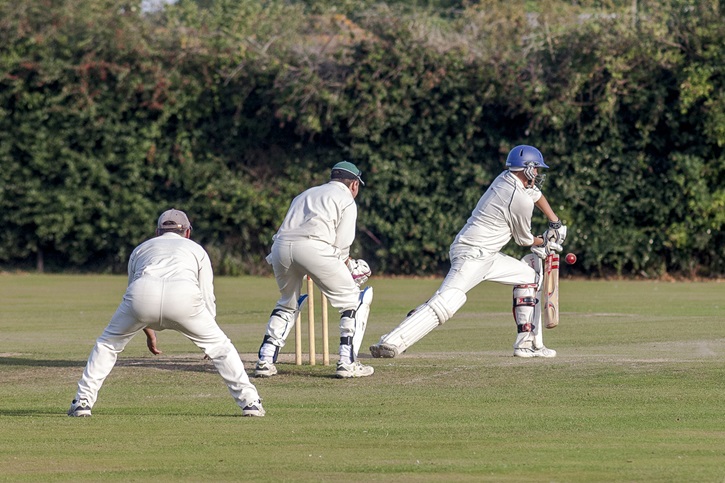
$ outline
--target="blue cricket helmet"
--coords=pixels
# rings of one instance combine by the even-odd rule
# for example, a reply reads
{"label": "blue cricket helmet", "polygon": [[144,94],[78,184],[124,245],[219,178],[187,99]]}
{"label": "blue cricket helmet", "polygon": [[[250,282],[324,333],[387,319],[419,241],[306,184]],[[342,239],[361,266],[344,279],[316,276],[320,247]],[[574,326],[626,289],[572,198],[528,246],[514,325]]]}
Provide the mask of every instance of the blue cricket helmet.
{"label": "blue cricket helmet", "polygon": [[549,168],[544,162],[543,154],[535,147],[527,145],[520,145],[513,148],[509,153],[506,160],[506,167],[512,170],[516,171],[524,169],[528,167],[545,168]]}

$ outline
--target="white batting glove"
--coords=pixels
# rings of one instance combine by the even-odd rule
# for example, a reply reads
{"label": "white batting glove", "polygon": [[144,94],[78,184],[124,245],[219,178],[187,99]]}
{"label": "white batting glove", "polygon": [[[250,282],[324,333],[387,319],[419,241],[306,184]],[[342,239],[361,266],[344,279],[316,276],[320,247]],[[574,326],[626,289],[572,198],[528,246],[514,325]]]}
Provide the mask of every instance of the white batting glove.
{"label": "white batting glove", "polygon": [[543,235],[544,239],[552,241],[559,245],[563,245],[566,239],[567,235],[567,226],[562,224],[559,220],[556,222],[549,222],[549,229],[546,230]]}
{"label": "white batting glove", "polygon": [[369,278],[371,274],[371,270],[368,264],[364,260],[360,259],[355,259],[349,258],[346,263],[348,269],[349,269],[353,279],[357,286],[360,287],[366,283]]}
{"label": "white batting glove", "polygon": [[563,248],[561,245],[544,237],[545,244],[538,246],[532,246],[531,251],[541,259],[546,259],[549,254],[562,252]]}

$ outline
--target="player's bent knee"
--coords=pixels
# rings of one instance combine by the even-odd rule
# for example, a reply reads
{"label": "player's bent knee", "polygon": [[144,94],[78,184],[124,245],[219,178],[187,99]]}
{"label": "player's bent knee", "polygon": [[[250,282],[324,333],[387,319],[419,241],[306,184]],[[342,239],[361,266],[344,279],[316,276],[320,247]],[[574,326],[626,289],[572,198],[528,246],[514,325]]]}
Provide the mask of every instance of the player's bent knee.
{"label": "player's bent knee", "polygon": [[270,315],[270,319],[276,318],[280,319],[285,324],[293,322],[296,316],[296,311],[290,311],[286,309],[280,308],[275,308]]}
{"label": "player's bent knee", "polygon": [[464,292],[458,289],[447,289],[442,292],[438,292],[429,300],[427,304],[433,311],[438,319],[438,324],[443,324],[448,320],[463,306],[467,299],[467,298]]}

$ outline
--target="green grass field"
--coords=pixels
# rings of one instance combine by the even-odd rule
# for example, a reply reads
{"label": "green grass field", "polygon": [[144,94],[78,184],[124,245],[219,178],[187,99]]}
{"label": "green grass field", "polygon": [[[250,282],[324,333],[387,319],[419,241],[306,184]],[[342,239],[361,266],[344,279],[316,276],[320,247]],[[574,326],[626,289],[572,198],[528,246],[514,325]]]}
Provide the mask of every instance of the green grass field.
{"label": "green grass field", "polygon": [[[441,280],[374,279],[375,298],[364,346],[364,362],[375,366],[375,376],[357,380],[335,380],[333,367],[283,364],[278,377],[254,381],[264,399],[266,418],[243,418],[213,367],[191,343],[175,332],[159,332],[159,347],[166,352],[156,358],[146,351],[142,333],[131,342],[103,387],[92,418],[70,418],[65,415],[91,347],[115,309],[125,289],[126,277],[0,275],[0,481],[404,481],[603,482],[632,481],[725,483],[725,284],[561,280],[561,326],[544,334],[546,343],[560,354],[553,360],[526,360],[511,357],[515,329],[510,312],[510,288],[484,283],[469,293],[468,303],[450,320],[397,359],[370,359],[366,348],[434,292]],[[236,345],[250,373],[266,322],[277,296],[273,278],[218,278],[217,283],[218,322]],[[332,353],[337,353],[337,317],[331,310],[330,339]],[[290,362],[294,351],[292,338],[280,359]]]}

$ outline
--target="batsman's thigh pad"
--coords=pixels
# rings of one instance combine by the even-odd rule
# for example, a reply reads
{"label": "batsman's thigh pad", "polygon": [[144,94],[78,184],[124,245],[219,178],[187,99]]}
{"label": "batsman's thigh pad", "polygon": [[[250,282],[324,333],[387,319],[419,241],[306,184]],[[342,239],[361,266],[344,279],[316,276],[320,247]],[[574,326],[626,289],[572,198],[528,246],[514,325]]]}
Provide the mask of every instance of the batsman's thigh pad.
{"label": "batsman's thigh pad", "polygon": [[543,265],[541,258],[532,253],[530,253],[522,257],[521,261],[525,263],[535,270],[538,274],[541,270]]}
{"label": "batsman's thigh pad", "polygon": [[543,276],[543,260],[531,252],[520,260],[526,264],[534,270],[536,274],[536,280],[534,281],[538,286],[539,291],[541,288]]}

